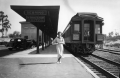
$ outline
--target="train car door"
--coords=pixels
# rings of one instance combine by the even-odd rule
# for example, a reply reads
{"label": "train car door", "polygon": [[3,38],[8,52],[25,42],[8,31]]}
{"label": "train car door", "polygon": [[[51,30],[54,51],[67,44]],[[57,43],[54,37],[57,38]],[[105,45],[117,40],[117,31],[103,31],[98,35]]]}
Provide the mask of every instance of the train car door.
{"label": "train car door", "polygon": [[83,29],[83,42],[94,42],[94,21],[92,20],[84,20]]}

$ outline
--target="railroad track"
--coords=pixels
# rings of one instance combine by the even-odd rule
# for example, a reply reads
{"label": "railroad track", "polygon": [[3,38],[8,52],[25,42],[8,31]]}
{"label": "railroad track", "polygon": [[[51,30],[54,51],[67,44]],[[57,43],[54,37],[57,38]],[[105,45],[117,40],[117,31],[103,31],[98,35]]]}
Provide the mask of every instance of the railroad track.
{"label": "railroad track", "polygon": [[119,54],[115,54],[110,52],[97,51],[95,51],[95,52],[91,54],[104,58],[108,59],[115,62],[120,63],[120,55]]}
{"label": "railroad track", "polygon": [[79,60],[81,61],[90,69],[98,76],[101,78],[107,78],[107,76],[103,74],[103,73],[99,71],[97,66],[93,66],[93,65],[89,63],[89,60],[88,62],[83,59],[78,57]]}
{"label": "railroad track", "polygon": [[89,68],[101,78],[119,78],[120,68],[120,64],[109,60],[105,59],[101,57],[99,57],[95,55],[91,55],[87,56],[79,56],[78,59],[82,60]]}
{"label": "railroad track", "polygon": [[114,54],[120,55],[120,51],[116,50],[104,49],[95,49],[99,51],[108,52]]}
{"label": "railroad track", "polygon": [[93,55],[94,54],[85,56],[80,55],[76,54],[78,55],[74,54],[75,53],[70,51],[72,50],[66,49],[69,51],[81,61],[84,62],[85,65],[89,67],[87,68],[89,68],[101,78],[119,78],[120,70],[120,64],[118,63],[104,58]]}

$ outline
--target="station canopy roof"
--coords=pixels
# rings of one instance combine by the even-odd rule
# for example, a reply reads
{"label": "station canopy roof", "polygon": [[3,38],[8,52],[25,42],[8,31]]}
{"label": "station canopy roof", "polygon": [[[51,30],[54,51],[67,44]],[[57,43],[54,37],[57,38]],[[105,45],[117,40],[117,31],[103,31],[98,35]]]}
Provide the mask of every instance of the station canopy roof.
{"label": "station canopy roof", "polygon": [[11,5],[11,9],[13,10],[21,16],[26,19],[27,22],[30,22],[45,33],[46,34],[51,37],[55,38],[57,34],[58,24],[59,12],[60,6],[30,6],[16,5]]}

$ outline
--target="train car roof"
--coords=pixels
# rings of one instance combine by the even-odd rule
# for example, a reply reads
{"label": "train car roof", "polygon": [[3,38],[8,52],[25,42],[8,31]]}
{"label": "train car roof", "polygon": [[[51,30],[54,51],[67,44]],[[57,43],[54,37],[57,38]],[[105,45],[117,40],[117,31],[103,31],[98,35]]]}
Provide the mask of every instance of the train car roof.
{"label": "train car roof", "polygon": [[[103,18],[98,16],[97,13],[87,12],[79,12],[75,15],[74,15],[72,19],[74,20],[75,18],[80,19],[80,17],[84,18],[89,17],[91,17],[97,20],[103,21]],[[78,18],[78,16],[79,16],[79,17]]]}
{"label": "train car roof", "polygon": [[73,16],[68,24],[63,32],[63,35],[70,26],[70,23],[73,21],[82,20],[82,18],[91,17],[92,17],[97,20],[103,21],[103,18],[98,16],[97,13],[87,12],[78,12],[77,14]]}
{"label": "train car roof", "polygon": [[83,15],[88,15],[97,16],[97,13],[87,12],[79,12],[76,14],[80,16]]}

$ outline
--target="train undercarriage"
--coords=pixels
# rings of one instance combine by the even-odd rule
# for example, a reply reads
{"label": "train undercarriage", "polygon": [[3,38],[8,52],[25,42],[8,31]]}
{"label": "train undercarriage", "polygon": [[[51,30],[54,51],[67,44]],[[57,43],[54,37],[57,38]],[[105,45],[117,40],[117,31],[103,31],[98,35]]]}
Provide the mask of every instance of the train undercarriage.
{"label": "train undercarriage", "polygon": [[92,54],[95,50],[95,45],[93,44],[86,44],[88,43],[84,44],[79,44],[75,43],[69,44],[69,43],[65,45],[66,49],[68,49],[72,51],[73,53],[78,54]]}

